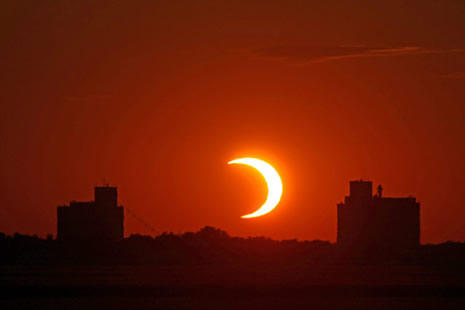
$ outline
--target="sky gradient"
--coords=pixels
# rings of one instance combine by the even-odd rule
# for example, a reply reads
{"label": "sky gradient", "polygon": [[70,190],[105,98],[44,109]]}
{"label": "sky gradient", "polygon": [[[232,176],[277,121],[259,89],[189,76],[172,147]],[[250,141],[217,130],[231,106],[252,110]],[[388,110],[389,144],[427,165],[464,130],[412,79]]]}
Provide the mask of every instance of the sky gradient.
{"label": "sky gradient", "polygon": [[[465,241],[465,1],[233,1],[227,4],[221,1],[6,1],[0,3],[0,104],[0,231],[43,235],[56,232],[56,206],[74,200],[92,200],[93,186],[106,182],[118,186],[120,202],[159,231],[185,232],[210,224],[238,236],[263,235],[278,239],[320,239],[336,241],[336,206],[348,193],[348,181],[364,177],[384,186],[384,196],[415,196],[421,203],[421,242]],[[260,218],[243,219],[239,216],[255,211],[266,198],[266,183],[253,168],[237,165],[229,166],[226,162],[239,157],[258,157],[272,164],[281,175],[284,188],[282,201],[274,211]],[[152,232],[126,214],[126,234]]]}

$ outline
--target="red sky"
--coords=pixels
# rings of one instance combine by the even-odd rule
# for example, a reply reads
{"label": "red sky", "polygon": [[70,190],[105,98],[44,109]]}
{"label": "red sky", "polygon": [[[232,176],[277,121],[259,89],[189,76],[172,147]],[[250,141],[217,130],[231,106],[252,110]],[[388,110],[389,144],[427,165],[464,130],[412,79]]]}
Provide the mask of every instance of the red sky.
{"label": "red sky", "polygon": [[[348,192],[348,181],[365,177],[383,185],[386,196],[414,195],[421,203],[422,242],[465,241],[465,38],[465,1],[269,1],[169,1],[6,1],[0,3],[0,112],[0,231],[43,235],[56,232],[56,206],[74,200],[92,200],[93,187],[104,181],[118,185],[120,201],[159,231],[181,232],[195,230],[207,224],[227,230],[233,236],[263,235],[278,239],[294,238],[336,240],[336,206]],[[250,167],[226,165],[229,160],[243,156],[259,157],[274,165],[284,180],[283,200],[273,212],[261,218],[245,220],[239,216],[254,211],[266,198],[266,186],[260,175]],[[126,233],[151,233],[127,214]]]}

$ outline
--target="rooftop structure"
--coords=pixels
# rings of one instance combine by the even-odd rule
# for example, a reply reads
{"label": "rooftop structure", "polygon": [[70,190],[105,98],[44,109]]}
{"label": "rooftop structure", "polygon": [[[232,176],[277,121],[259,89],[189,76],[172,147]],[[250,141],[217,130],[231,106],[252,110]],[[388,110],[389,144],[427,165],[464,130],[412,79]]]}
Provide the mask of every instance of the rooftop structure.
{"label": "rooftop structure", "polygon": [[372,250],[387,249],[394,253],[414,248],[420,245],[420,205],[414,197],[402,198],[388,198],[382,197],[383,188],[378,186],[376,195],[372,195],[372,181],[350,181],[350,195],[345,197],[344,202],[337,205],[337,244],[342,247],[351,250]]}
{"label": "rooftop structure", "polygon": [[94,193],[95,201],[85,202],[70,201],[69,206],[61,206],[57,207],[57,239],[61,241],[117,241],[123,239],[124,235],[124,216],[123,207],[117,205],[117,187],[104,186],[102,187],[95,187]]}

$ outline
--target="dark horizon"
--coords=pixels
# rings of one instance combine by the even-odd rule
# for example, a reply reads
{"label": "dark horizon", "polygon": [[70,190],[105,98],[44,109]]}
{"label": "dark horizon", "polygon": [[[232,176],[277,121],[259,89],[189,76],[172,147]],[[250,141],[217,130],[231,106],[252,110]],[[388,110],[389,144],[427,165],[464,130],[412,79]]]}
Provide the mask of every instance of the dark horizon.
{"label": "dark horizon", "polygon": [[[145,237],[154,239],[155,238],[168,235],[179,236],[187,235],[198,232],[206,228],[212,228],[217,229],[226,233],[229,237],[233,238],[246,239],[263,239],[278,242],[285,241],[308,242],[323,242],[331,244],[335,244],[338,242],[329,240],[319,239],[301,239],[297,238],[281,239],[275,239],[271,237],[264,235],[239,236],[230,234],[225,230],[220,227],[216,227],[212,225],[207,224],[192,231],[179,232],[169,231],[165,231],[154,234],[146,233],[134,233],[127,235],[122,239],[127,239],[133,237]],[[43,236],[36,234],[24,234],[20,232],[8,233],[2,232],[0,231],[1,238],[18,236],[36,238],[42,240],[57,240],[56,235],[50,234]],[[449,244],[465,244],[465,241],[447,240],[439,243],[420,243],[420,246],[425,246]]]}
{"label": "dark horizon", "polygon": [[248,264],[252,266],[265,262],[280,265],[285,260],[288,265],[325,264],[346,264],[387,265],[436,266],[446,263],[450,266],[463,266],[465,258],[465,242],[447,242],[439,244],[424,244],[409,248],[392,247],[392,245],[380,245],[368,248],[359,246],[349,247],[323,240],[276,240],[263,236],[238,237],[229,235],[226,231],[210,226],[206,226],[194,232],[186,232],[179,234],[165,232],[155,236],[135,234],[120,240],[106,240],[98,239],[82,241],[57,240],[50,236],[46,238],[19,234],[7,235],[0,232],[0,248],[4,254],[0,263],[4,265],[57,265],[71,263],[79,265],[97,264],[108,265],[143,265],[166,266],[206,264]]}

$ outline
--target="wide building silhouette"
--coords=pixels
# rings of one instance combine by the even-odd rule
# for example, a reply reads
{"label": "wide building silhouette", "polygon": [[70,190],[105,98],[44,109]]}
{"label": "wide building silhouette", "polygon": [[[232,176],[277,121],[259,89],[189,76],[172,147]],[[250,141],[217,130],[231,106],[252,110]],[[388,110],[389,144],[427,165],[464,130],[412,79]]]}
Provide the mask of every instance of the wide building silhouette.
{"label": "wide building silhouette", "polygon": [[57,206],[57,239],[61,241],[72,242],[89,242],[118,241],[124,239],[124,216],[123,207],[117,205],[117,188],[108,186],[95,187],[94,192],[95,201],[86,202],[71,201],[69,206]]}
{"label": "wide building silhouette", "polygon": [[350,181],[350,195],[345,197],[344,202],[337,205],[337,242],[338,246],[350,250],[366,252],[380,250],[388,250],[395,254],[418,247],[420,243],[420,205],[414,197],[402,198],[388,198],[382,197],[382,189],[381,184],[378,188],[376,196],[372,194],[372,181]]}

